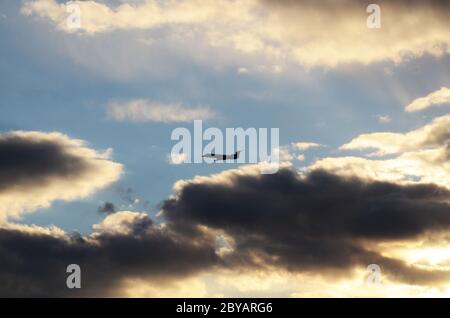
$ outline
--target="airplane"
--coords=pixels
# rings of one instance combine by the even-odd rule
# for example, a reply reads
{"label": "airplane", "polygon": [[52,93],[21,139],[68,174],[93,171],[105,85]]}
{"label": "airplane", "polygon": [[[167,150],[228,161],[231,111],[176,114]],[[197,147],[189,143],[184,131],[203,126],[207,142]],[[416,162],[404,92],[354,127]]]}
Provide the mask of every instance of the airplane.
{"label": "airplane", "polygon": [[230,159],[234,160],[239,158],[239,155],[241,151],[236,151],[235,153],[231,155],[221,154],[215,154],[214,152],[210,154],[206,154],[202,156],[205,158],[210,158],[214,159],[215,162],[219,160],[221,161],[225,161]]}

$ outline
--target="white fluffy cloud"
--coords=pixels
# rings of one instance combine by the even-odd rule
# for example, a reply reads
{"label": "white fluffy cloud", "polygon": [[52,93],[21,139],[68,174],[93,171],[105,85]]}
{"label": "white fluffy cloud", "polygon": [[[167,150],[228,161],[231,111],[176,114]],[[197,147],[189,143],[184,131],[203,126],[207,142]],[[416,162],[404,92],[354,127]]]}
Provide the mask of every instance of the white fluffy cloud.
{"label": "white fluffy cloud", "polygon": [[[341,147],[341,150],[376,150],[368,154],[369,158],[352,156],[323,158],[315,162],[309,169],[322,169],[349,176],[357,176],[375,180],[381,180],[402,183],[418,182],[423,183],[434,183],[450,189],[450,143],[450,114],[436,118],[430,123],[413,131],[402,133],[379,132],[360,135]],[[374,159],[372,157],[389,155],[392,157]]]}
{"label": "white fluffy cloud", "polygon": [[128,211],[120,211],[107,216],[100,224],[93,224],[94,236],[99,233],[106,233],[128,235],[133,231],[132,226],[134,226],[140,222],[149,222],[148,215],[144,213]]}
{"label": "white fluffy cloud", "polygon": [[323,169],[338,174],[348,176],[356,176],[370,180],[374,180],[394,182],[402,184],[417,183],[433,183],[450,189],[450,164],[447,160],[448,154],[448,150],[444,147],[435,149],[412,151],[403,154],[391,159],[371,159],[360,157],[351,156],[345,157],[330,157],[318,160],[308,168],[312,170],[319,169]]}
{"label": "white fluffy cloud", "polygon": [[178,165],[184,163],[187,159],[187,155],[184,153],[176,154],[178,153],[171,153],[167,155],[167,159],[168,163],[175,165]]}
{"label": "white fluffy cloud", "polygon": [[162,122],[167,123],[186,122],[190,122],[194,120],[204,120],[213,118],[217,115],[207,107],[202,106],[189,108],[180,104],[166,104],[140,99],[122,103],[120,102],[110,102],[107,108],[107,114],[108,118],[118,121],[145,122]]}
{"label": "white fluffy cloud", "polygon": [[416,99],[406,106],[405,110],[408,112],[416,112],[432,107],[437,106],[450,105],[450,89],[446,87],[443,87],[438,90],[431,93],[424,97],[421,97]]}
{"label": "white fluffy cloud", "polygon": [[398,133],[382,132],[363,134],[355,138],[348,143],[341,146],[341,150],[359,150],[374,149],[377,151],[371,154],[374,156],[380,156],[390,154],[396,154],[404,152],[443,146],[450,141],[450,115],[435,118],[431,123],[412,131],[405,133]]}
{"label": "white fluffy cloud", "polygon": [[[229,10],[238,8],[235,3],[225,0],[219,0],[212,3],[206,3],[200,0],[180,1],[176,0],[162,1],[147,0],[137,4],[129,3],[123,3],[116,7],[97,1],[72,1],[80,7],[81,19],[81,29],[86,32],[92,34],[104,32],[108,32],[119,29],[149,29],[172,24],[197,25],[219,21],[237,20],[242,17],[242,10]],[[22,8],[22,13],[26,15],[37,15],[48,19],[57,24],[58,27],[65,31],[69,32],[76,31],[67,24],[68,10],[68,6],[64,3],[59,4],[54,0],[37,0],[35,1],[26,1]],[[249,5],[240,8],[244,10],[249,10]]]}

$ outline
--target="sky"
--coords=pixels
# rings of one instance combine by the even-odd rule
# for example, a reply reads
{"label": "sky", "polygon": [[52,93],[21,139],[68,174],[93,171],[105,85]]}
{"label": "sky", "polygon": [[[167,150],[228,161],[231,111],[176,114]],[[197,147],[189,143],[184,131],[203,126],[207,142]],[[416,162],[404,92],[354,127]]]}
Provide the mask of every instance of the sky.
{"label": "sky", "polygon": [[[443,1],[378,1],[380,28],[370,28],[367,21],[373,12],[366,12],[370,1],[250,0],[128,0],[57,1],[53,0],[3,0],[0,5],[0,272],[0,296],[111,297],[445,297],[450,296],[450,5]],[[261,163],[184,163],[171,160],[172,132],[181,126],[193,131],[193,120],[202,120],[204,128],[279,128],[280,167],[276,174],[260,174]],[[82,289],[66,288],[66,266],[79,263],[82,274]],[[368,266],[375,263],[381,268],[380,281],[368,283]],[[79,20],[72,20],[74,7],[79,9]]]}

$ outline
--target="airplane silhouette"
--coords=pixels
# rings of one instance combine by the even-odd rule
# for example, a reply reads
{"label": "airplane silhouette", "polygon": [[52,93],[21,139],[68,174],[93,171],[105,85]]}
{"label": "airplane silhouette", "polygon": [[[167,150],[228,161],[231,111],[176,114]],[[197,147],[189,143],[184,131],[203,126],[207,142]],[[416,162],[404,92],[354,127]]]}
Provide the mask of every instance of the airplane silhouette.
{"label": "airplane silhouette", "polygon": [[239,158],[239,155],[241,151],[236,151],[235,153],[231,155],[221,154],[215,154],[214,152],[210,154],[206,154],[202,156],[205,158],[211,158],[215,160],[213,161],[218,161],[235,160]]}

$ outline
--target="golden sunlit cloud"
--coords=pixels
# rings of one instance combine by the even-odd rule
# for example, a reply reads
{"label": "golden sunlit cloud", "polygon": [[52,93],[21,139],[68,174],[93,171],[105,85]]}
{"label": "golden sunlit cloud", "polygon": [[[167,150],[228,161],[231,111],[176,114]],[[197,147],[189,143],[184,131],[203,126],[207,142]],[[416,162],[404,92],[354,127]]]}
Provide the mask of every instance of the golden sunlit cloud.
{"label": "golden sunlit cloud", "polygon": [[405,110],[408,112],[414,112],[421,111],[430,107],[450,105],[450,89],[446,87],[442,87],[442,88],[436,91],[431,93],[424,97],[421,97],[416,99],[406,106]]}
{"label": "golden sunlit cloud", "polygon": [[405,133],[398,133],[382,132],[363,134],[355,138],[348,143],[341,146],[340,149],[345,150],[360,150],[373,149],[377,151],[369,155],[373,156],[381,156],[389,154],[396,154],[408,151],[437,148],[444,146],[445,148],[450,133],[449,129],[450,125],[450,115],[446,115],[434,119],[431,123],[412,131]]}
{"label": "golden sunlit cloud", "polygon": [[333,297],[342,298],[349,297],[353,298],[364,297],[450,297],[450,288],[440,288],[424,286],[403,284],[390,281],[382,275],[380,283],[372,284],[366,282],[368,272],[364,269],[356,270],[351,277],[344,279],[335,279],[331,277],[323,277],[316,275],[297,274],[275,269],[265,271],[255,270],[232,271],[220,270],[210,271],[174,282],[159,282],[143,279],[129,279],[124,281],[118,294],[127,297],[173,297],[177,298],[190,297],[233,297],[277,297],[300,298],[324,297],[329,298]]}
{"label": "golden sunlit cloud", "polygon": [[126,3],[114,6],[102,2],[90,1],[74,1],[80,7],[81,19],[80,28],[71,28],[66,22],[67,18],[66,7],[55,0],[30,0],[23,3],[22,14],[29,16],[37,16],[48,20],[65,32],[79,32],[91,35],[118,30],[150,30],[158,28],[167,28],[176,34],[185,34],[184,38],[191,38],[194,33],[211,47],[237,52],[243,56],[262,56],[271,61],[270,67],[274,73],[281,72],[286,64],[292,62],[302,65],[308,68],[317,66],[334,67],[343,64],[354,63],[367,64],[384,61],[399,63],[407,59],[428,54],[439,56],[449,52],[450,42],[450,31],[448,27],[449,8],[445,4],[441,6],[426,2],[406,1],[395,2],[383,1],[379,3],[381,10],[381,29],[372,29],[367,26],[368,13],[365,5],[357,1],[320,1],[281,1],[251,0],[229,1],[223,0],[208,2],[197,0],[173,0],[162,2],[154,0],[147,0],[138,4],[130,4]]}
{"label": "golden sunlit cloud", "polygon": [[149,219],[146,213],[142,213],[129,211],[119,211],[114,213],[107,216],[101,223],[93,225],[93,230],[97,233],[109,233],[114,234],[129,235],[133,230],[133,225],[140,222],[145,222]]}

